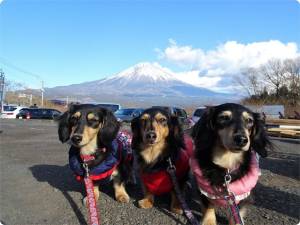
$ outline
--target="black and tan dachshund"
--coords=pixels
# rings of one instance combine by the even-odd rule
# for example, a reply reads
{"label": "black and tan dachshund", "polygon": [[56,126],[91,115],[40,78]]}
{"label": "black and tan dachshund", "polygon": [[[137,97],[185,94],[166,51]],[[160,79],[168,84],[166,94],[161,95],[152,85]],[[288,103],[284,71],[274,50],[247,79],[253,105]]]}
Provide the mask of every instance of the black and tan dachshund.
{"label": "black and tan dachshund", "polygon": [[154,203],[154,196],[167,193],[171,193],[172,200],[171,203],[171,211],[178,213],[182,213],[182,211],[177,198],[173,190],[173,185],[167,171],[169,157],[176,167],[176,175],[181,187],[184,184],[189,170],[188,155],[186,151],[186,143],[181,126],[176,116],[172,116],[162,109],[158,108],[148,108],[141,115],[132,121],[131,126],[133,135],[132,142],[132,148],[136,154],[141,179],[144,192],[144,198],[138,202],[139,207],[144,208],[151,208]]}
{"label": "black and tan dachshund", "polygon": [[[257,158],[257,154],[263,157],[267,157],[267,147],[272,147],[264,128],[264,124],[258,113],[254,113],[242,105],[231,103],[227,103],[221,105],[209,108],[195,125],[192,131],[192,136],[195,146],[195,155],[191,161],[191,166],[195,176],[199,190],[202,193],[201,198],[203,205],[203,225],[212,225],[216,224],[215,207],[223,206],[227,207],[227,203],[223,197],[228,194],[225,185],[225,175],[231,175],[226,178],[231,178],[228,189],[235,194],[236,203],[239,203],[242,218],[245,214],[245,207],[248,202],[251,189],[256,185],[260,172]],[[231,217],[229,217],[230,224],[234,223]]]}
{"label": "black and tan dachshund", "polygon": [[89,167],[91,179],[94,181],[94,193],[97,200],[99,197],[99,184],[106,183],[112,179],[116,200],[120,202],[129,202],[129,198],[124,185],[132,172],[132,153],[130,147],[131,138],[119,133],[120,126],[112,112],[96,105],[86,104],[76,104],[70,106],[68,110],[58,119],[58,130],[59,140],[63,143],[68,142],[71,146],[69,153],[69,159],[70,167],[79,180],[84,174],[83,161],[85,157],[93,157],[87,163]]}

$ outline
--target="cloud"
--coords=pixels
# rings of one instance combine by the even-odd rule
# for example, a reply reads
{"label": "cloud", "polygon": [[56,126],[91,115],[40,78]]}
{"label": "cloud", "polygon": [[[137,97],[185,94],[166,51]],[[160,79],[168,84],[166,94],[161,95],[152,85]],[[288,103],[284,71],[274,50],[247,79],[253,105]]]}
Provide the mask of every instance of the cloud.
{"label": "cloud", "polygon": [[300,0],[296,0],[297,1],[300,5]]}
{"label": "cloud", "polygon": [[283,43],[277,40],[273,40],[262,42],[256,42],[245,44],[234,41],[229,41],[222,44],[211,50],[204,50],[200,48],[194,48],[188,45],[184,46],[178,45],[174,39],[169,39],[169,46],[164,49],[165,50],[156,49],[156,51],[160,60],[165,60],[176,65],[180,68],[185,71],[178,74],[178,78],[192,84],[217,90],[224,89],[224,86],[219,86],[223,83],[222,81],[233,75],[239,74],[241,69],[249,67],[257,67],[265,63],[269,60],[273,58],[283,59],[292,58],[299,56],[298,48],[296,43]]}

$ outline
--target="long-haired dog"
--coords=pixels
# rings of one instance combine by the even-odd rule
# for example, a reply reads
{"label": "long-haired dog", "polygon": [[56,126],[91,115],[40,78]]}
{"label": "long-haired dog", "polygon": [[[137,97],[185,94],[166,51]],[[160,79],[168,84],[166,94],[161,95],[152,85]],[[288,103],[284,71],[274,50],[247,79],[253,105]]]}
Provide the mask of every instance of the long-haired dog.
{"label": "long-haired dog", "polygon": [[188,156],[185,150],[192,142],[184,139],[183,132],[177,117],[169,115],[167,112],[162,109],[156,108],[148,108],[141,115],[132,121],[131,126],[133,135],[132,140],[132,148],[136,153],[138,169],[140,174],[142,186],[144,191],[144,198],[138,202],[139,207],[144,208],[151,208],[154,203],[154,196],[167,193],[171,193],[171,211],[178,213],[182,213],[182,211],[173,189],[173,185],[168,173],[167,174],[168,162],[169,157],[176,167],[176,175],[181,187],[183,184],[189,171]]}
{"label": "long-haired dog", "polygon": [[[241,217],[244,217],[246,203],[251,190],[256,184],[260,173],[256,153],[263,157],[267,157],[267,147],[271,147],[271,144],[264,129],[264,126],[259,114],[253,112],[241,105],[232,103],[227,103],[221,105],[209,108],[195,125],[192,131],[192,136],[195,146],[195,153],[191,161],[191,167],[196,179],[198,187],[201,193],[201,197],[203,208],[203,225],[211,225],[216,224],[215,207],[225,207],[228,203],[224,198],[229,192],[234,194],[236,203],[240,206]],[[229,185],[227,191],[225,181],[225,175]],[[233,224],[233,219],[229,217],[230,224]]]}
{"label": "long-haired dog", "polygon": [[[93,180],[95,197],[97,200],[99,197],[99,185],[108,182],[112,179],[116,200],[120,202],[129,202],[129,197],[125,189],[124,184],[128,179],[132,171],[132,153],[130,147],[131,138],[122,133],[118,133],[120,126],[112,112],[96,105],[86,104],[76,104],[70,106],[68,110],[58,119],[58,130],[59,140],[63,143],[68,142],[71,146],[69,153],[69,161],[70,167],[80,181],[85,174],[83,164],[86,158],[88,158],[87,164],[89,169],[90,178]],[[83,202],[86,203],[86,197]]]}

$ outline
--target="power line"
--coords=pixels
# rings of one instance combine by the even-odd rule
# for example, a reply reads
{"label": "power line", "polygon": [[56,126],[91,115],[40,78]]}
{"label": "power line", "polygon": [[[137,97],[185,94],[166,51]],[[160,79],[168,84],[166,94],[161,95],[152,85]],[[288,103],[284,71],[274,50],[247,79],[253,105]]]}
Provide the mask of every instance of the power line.
{"label": "power line", "polygon": [[11,63],[6,59],[0,56],[0,62],[6,66],[20,72],[24,74],[30,75],[30,76],[34,77],[40,81],[44,80],[43,79],[41,75],[38,75],[34,73],[28,71],[22,68]]}

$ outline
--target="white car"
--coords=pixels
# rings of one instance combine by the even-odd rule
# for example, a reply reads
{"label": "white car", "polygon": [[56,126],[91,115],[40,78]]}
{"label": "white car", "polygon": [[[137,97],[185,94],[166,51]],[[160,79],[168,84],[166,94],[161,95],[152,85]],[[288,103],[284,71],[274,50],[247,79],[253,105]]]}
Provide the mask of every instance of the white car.
{"label": "white car", "polygon": [[1,118],[8,119],[15,119],[16,117],[16,116],[22,108],[26,108],[24,106],[8,105],[4,105],[2,109],[1,116]]}
{"label": "white car", "polygon": [[204,112],[206,108],[207,107],[198,107],[194,112],[191,119],[192,119],[193,123],[195,123],[200,119]]}

